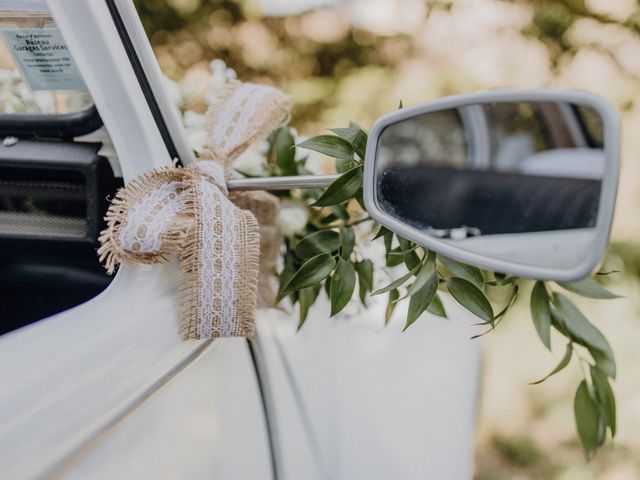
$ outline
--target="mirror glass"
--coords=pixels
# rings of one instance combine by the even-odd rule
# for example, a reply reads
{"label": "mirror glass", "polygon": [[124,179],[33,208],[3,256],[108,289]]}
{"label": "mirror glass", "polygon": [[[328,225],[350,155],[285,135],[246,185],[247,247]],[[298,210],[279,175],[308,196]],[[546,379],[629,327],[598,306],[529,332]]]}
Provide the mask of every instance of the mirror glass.
{"label": "mirror glass", "polygon": [[595,240],[602,181],[606,166],[603,124],[600,114],[591,106],[557,102],[499,102],[471,104],[420,115],[388,125],[381,131],[376,152],[374,182],[374,194],[377,207],[388,216],[411,228],[415,235],[433,238],[484,257],[525,265],[558,269],[575,269],[584,263]]}

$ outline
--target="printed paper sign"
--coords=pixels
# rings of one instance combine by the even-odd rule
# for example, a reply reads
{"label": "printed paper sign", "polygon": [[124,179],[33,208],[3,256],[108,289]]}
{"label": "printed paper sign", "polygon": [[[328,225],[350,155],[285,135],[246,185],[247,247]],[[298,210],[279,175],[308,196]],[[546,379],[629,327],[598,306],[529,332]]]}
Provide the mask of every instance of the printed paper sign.
{"label": "printed paper sign", "polygon": [[45,29],[1,29],[12,54],[25,79],[33,91],[52,90],[86,90],[86,87],[58,28],[47,28]]}

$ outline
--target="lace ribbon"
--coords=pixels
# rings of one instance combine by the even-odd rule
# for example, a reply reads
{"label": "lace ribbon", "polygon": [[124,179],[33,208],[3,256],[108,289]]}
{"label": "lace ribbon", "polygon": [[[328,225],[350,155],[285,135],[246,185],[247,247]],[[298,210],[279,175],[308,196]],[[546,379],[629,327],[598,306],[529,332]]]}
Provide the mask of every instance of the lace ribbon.
{"label": "lace ribbon", "polygon": [[201,159],[188,167],[168,167],[152,170],[136,178],[117,193],[106,215],[107,226],[100,236],[99,258],[110,274],[119,263],[130,262],[149,264],[165,261],[169,254],[178,254],[180,266],[180,332],[183,339],[234,336],[249,336],[253,334],[259,270],[260,242],[259,224],[252,212],[238,207],[229,199],[225,179],[229,174],[232,163],[250,144],[262,138],[287,120],[291,103],[291,99],[278,90],[268,86],[230,82],[207,114],[207,129],[208,141]]}

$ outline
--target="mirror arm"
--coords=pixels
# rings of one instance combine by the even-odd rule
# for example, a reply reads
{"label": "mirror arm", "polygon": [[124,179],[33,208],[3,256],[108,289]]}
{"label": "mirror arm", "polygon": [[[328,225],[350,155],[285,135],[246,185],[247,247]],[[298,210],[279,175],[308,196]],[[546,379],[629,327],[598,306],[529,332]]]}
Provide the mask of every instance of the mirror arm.
{"label": "mirror arm", "polygon": [[229,191],[275,190],[303,189],[320,188],[324,188],[330,185],[340,175],[302,175],[300,176],[265,177],[255,178],[246,178],[228,179],[227,186]]}

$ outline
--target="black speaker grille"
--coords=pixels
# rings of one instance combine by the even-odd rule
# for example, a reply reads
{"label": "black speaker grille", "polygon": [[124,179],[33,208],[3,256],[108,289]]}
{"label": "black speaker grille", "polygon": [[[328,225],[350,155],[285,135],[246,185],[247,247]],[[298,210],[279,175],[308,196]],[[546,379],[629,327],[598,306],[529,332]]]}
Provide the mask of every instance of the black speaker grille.
{"label": "black speaker grille", "polygon": [[67,172],[67,181],[29,179],[0,179],[0,235],[36,237],[46,237],[81,238],[87,236],[87,198],[86,183],[83,176],[75,172]]}

